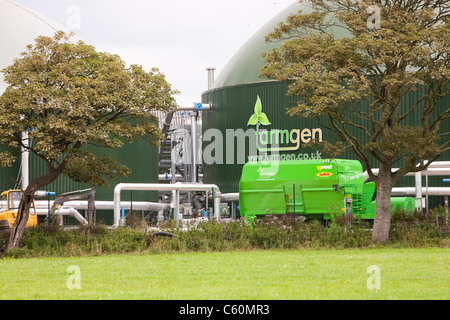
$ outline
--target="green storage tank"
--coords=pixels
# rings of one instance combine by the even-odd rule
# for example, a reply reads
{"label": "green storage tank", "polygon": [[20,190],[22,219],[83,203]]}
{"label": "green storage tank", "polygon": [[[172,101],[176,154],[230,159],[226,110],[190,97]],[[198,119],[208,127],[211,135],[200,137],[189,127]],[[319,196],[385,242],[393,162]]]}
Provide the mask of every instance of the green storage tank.
{"label": "green storage tank", "polygon": [[[269,33],[281,22],[286,21],[287,16],[300,10],[306,13],[312,12],[311,8],[301,3],[295,2],[270,20],[241,47],[220,72],[211,87],[202,94],[202,102],[212,105],[212,110],[202,112],[203,154],[203,182],[217,184],[222,193],[235,193],[239,191],[239,182],[244,165],[254,153],[254,149],[257,143],[254,125],[249,125],[249,120],[254,112],[255,101],[260,97],[262,109],[272,124],[259,128],[272,132],[279,130],[300,134],[305,133],[305,142],[314,131],[321,130],[321,140],[333,143],[342,140],[326,128],[331,124],[323,119],[320,124],[317,119],[296,118],[288,115],[286,109],[293,107],[301,97],[287,96],[288,84],[258,76],[265,63],[260,53],[266,50],[270,51],[282,42],[267,43],[263,37]],[[293,151],[280,151],[279,155],[303,157],[317,153],[317,148],[308,147],[304,144],[284,144],[288,147],[298,147]],[[409,93],[400,102],[400,108],[406,108],[411,105],[424,94],[424,88],[419,87],[417,91]],[[413,126],[421,122],[420,108],[416,108],[405,124]],[[414,176],[399,179],[395,187],[410,187],[415,185]],[[429,177],[429,186],[445,187],[441,176]],[[447,110],[450,102],[450,96],[447,96],[439,102],[438,111]],[[364,142],[368,139],[360,130],[349,128],[354,137]],[[339,157],[347,159],[361,160],[349,148]],[[443,197],[430,197],[430,206],[443,204]],[[441,133],[448,132],[450,128],[450,119],[446,119],[440,127]],[[340,28],[333,31],[335,37],[349,36]],[[450,160],[450,151],[448,151],[437,160],[444,161]],[[372,157],[368,157],[373,168],[377,168],[380,164]],[[370,104],[366,101],[362,101],[361,109]]]}
{"label": "green storage tank", "polygon": [[[247,218],[259,215],[292,213],[316,218],[331,219],[333,215],[341,213],[345,210],[346,204],[351,205],[352,212],[359,213],[362,209],[362,199],[364,180],[361,162],[354,160],[334,159],[336,160],[292,160],[267,163],[259,162],[248,162],[243,168],[239,186],[239,199],[240,213]],[[346,200],[350,198],[351,202]]]}

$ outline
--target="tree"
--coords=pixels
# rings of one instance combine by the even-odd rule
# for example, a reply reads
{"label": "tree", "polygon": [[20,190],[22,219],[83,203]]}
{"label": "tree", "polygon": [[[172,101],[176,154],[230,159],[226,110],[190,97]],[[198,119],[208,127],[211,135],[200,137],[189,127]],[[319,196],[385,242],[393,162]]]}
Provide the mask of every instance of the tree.
{"label": "tree", "polygon": [[[340,0],[311,0],[302,2],[316,10],[304,15],[301,11],[290,16],[266,37],[266,41],[285,40],[279,49],[263,53],[266,63],[260,75],[289,83],[288,95],[301,97],[297,104],[288,110],[289,115],[317,119],[340,138],[338,144],[351,149],[364,163],[370,177],[377,185],[376,208],[372,241],[386,243],[389,237],[391,205],[390,200],[392,189],[396,182],[407,173],[423,170],[450,148],[449,133],[442,129],[444,122],[448,121],[450,109],[442,103],[442,99],[449,94],[450,38],[450,8],[447,0],[370,0],[362,1]],[[372,171],[371,158],[376,160],[379,170],[377,175]],[[344,30],[348,36],[336,37],[332,31]]]}
{"label": "tree", "polygon": [[[163,138],[152,110],[168,110],[176,106],[173,96],[176,93],[166,81],[165,76],[156,69],[146,72],[139,65],[131,65],[128,69],[118,55],[98,52],[91,46],[80,41],[75,44],[70,43],[70,35],[60,31],[52,37],[37,37],[34,45],[29,45],[20,59],[16,59],[13,64],[3,70],[5,81],[9,86],[0,98],[0,143],[12,147],[21,148],[34,154],[46,163],[47,173],[32,180],[24,191],[18,210],[16,221],[11,231],[8,249],[17,248],[22,237],[29,214],[29,208],[36,190],[54,181],[59,175],[64,174],[78,181],[95,185],[106,186],[109,179],[117,175],[126,176],[131,170],[110,157],[94,155],[87,146],[119,148],[127,141],[131,143],[142,137],[150,140],[154,145],[158,145]],[[8,152],[2,152],[0,156],[2,166],[11,165],[16,159]],[[23,138],[24,131],[32,143]]]}

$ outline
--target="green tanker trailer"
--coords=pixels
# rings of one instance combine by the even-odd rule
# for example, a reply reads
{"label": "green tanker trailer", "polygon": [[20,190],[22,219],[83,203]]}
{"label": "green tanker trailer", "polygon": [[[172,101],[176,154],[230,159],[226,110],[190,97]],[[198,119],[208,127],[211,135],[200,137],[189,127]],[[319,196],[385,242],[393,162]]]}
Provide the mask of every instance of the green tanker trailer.
{"label": "green tanker trailer", "polygon": [[[355,160],[334,159],[332,160],[296,160],[272,162],[249,162],[244,165],[239,185],[239,202],[240,214],[247,220],[252,219],[257,216],[289,213],[306,217],[326,220],[331,219],[337,214],[350,211],[356,218],[367,219],[374,219],[375,205],[374,196],[376,191],[374,182],[364,183],[363,170],[361,163]],[[403,210],[407,213],[413,213],[415,208],[414,198],[400,197],[393,197],[391,201],[393,211],[398,209]]]}

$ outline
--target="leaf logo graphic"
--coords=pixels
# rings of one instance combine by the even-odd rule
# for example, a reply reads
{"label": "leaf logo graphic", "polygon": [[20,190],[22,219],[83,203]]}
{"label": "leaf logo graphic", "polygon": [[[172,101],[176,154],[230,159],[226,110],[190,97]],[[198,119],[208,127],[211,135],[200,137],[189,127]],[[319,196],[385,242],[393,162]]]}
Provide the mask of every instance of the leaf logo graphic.
{"label": "leaf logo graphic", "polygon": [[270,123],[266,114],[262,112],[262,106],[261,101],[259,96],[257,96],[257,100],[255,106],[254,112],[255,110],[255,112],[250,118],[247,125],[256,125],[259,123],[261,123],[263,125],[268,125],[272,124]]}

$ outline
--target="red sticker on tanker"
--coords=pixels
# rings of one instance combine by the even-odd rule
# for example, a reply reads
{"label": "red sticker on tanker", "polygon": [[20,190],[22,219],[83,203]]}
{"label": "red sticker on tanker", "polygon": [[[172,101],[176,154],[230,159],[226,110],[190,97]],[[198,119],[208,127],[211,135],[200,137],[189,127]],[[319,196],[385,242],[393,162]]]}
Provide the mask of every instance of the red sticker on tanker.
{"label": "red sticker on tanker", "polygon": [[321,172],[316,174],[318,175],[316,176],[321,177],[327,177],[332,176],[332,173],[330,172]]}

